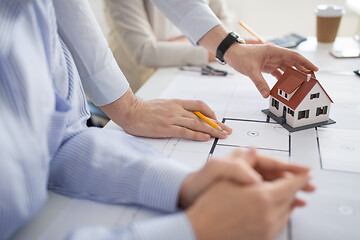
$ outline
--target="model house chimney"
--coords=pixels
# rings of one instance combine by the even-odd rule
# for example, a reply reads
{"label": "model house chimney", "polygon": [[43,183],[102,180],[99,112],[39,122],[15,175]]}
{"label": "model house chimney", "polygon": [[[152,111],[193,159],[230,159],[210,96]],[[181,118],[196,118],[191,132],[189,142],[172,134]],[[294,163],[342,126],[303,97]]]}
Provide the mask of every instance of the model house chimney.
{"label": "model house chimney", "polygon": [[311,74],[307,74],[307,82],[309,82],[311,78]]}

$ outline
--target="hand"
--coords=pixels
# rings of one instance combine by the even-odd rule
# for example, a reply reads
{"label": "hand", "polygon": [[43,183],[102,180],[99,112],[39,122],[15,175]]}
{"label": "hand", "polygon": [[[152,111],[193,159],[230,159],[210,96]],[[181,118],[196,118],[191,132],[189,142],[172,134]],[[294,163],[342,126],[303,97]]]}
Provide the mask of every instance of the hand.
{"label": "hand", "polygon": [[316,66],[300,54],[296,52],[270,44],[251,45],[243,44],[233,44],[225,54],[224,57],[225,61],[237,71],[249,77],[254,83],[264,98],[268,97],[270,93],[270,89],[263,76],[262,73],[269,73],[278,79],[288,67],[295,67],[301,71],[305,71],[310,70],[315,71],[319,70]]}
{"label": "hand", "polygon": [[[261,44],[257,45],[245,44],[233,44],[225,53],[224,60],[237,71],[249,77],[254,83],[264,98],[269,97],[270,90],[268,85],[260,72],[269,73],[278,78],[282,75],[280,70],[284,71],[288,67],[295,67],[301,71],[310,70],[315,71],[319,70],[316,66],[300,54],[296,52],[287,49],[281,48],[271,44]],[[218,25],[206,33],[197,43],[215,54],[218,46],[228,33],[222,25]]]}
{"label": "hand", "polygon": [[[186,208],[196,201],[197,198],[211,186],[217,182],[223,180],[227,180],[235,183],[239,185],[246,185],[258,183],[265,181],[273,181],[282,178],[290,178],[295,174],[304,174],[309,172],[309,168],[293,164],[281,162],[271,158],[257,154],[256,150],[251,148],[250,150],[246,152],[240,149],[235,150],[233,153],[223,158],[210,160],[201,170],[192,173],[185,179],[180,191],[179,206]],[[303,190],[308,191],[312,191],[316,188],[310,184],[307,184]],[[298,199],[296,200],[299,205],[303,204],[302,200]]]}
{"label": "hand", "polygon": [[[171,137],[182,138],[201,141],[206,141],[213,137],[224,139],[232,132],[231,128],[217,121],[214,113],[203,101],[187,100],[160,100],[142,101],[136,98],[129,89],[121,98],[110,104],[101,107],[102,110],[116,123],[124,129],[127,133],[138,136],[157,138],[164,138]],[[192,111],[198,111],[215,121],[224,131],[220,131],[215,129],[198,118]]]}
{"label": "hand", "polygon": [[[248,44],[263,44],[263,43],[256,39],[252,38],[248,38],[244,39],[247,45]],[[265,41],[265,44],[271,44],[271,42],[267,41]]]}
{"label": "hand", "polygon": [[204,193],[186,212],[195,232],[197,239],[201,240],[206,239],[206,240],[219,239],[230,240],[234,239],[261,240],[273,239],[284,226],[288,220],[293,209],[298,206],[303,206],[305,204],[298,205],[295,196],[298,191],[305,188],[309,180],[309,175],[306,173],[294,175],[288,178],[284,178],[278,179],[272,182],[267,182],[245,186],[241,186],[229,181],[221,181],[215,184]]}

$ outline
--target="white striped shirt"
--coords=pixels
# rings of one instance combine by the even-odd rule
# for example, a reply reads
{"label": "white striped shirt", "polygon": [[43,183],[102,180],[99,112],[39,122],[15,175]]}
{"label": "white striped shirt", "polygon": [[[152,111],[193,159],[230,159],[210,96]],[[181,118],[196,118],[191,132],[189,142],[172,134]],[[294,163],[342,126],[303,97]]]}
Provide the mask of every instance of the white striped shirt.
{"label": "white striped shirt", "polygon": [[[95,102],[99,105],[110,103],[122,95],[128,89],[128,84],[118,68],[96,23],[86,0],[65,1],[61,0],[0,0],[0,239],[6,239],[20,227],[35,216],[47,199],[47,189],[69,196],[114,204],[137,204],[170,212],[176,212],[179,192],[182,182],[191,170],[166,158],[150,146],[125,133],[118,131],[86,127],[85,123],[89,115],[82,84]],[[183,211],[157,219],[117,229],[93,228],[85,228],[74,232],[68,239],[195,239],[190,223]],[[210,31],[215,20],[207,26]],[[164,0],[162,5],[170,7]],[[192,39],[196,42],[197,32]]]}

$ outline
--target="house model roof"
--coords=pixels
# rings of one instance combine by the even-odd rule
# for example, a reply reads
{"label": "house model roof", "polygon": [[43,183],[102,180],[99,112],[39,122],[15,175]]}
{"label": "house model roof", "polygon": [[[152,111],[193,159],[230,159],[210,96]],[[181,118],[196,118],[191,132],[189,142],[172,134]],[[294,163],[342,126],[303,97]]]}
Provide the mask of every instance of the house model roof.
{"label": "house model roof", "polygon": [[[295,110],[302,101],[307,95],[314,86],[318,83],[325,93],[332,103],[333,102],[329,96],[316,78],[314,72],[310,71],[306,72],[301,72],[293,68],[289,67],[280,78],[271,90],[269,94],[289,107],[294,110]],[[296,91],[292,97],[288,100],[278,95],[279,89],[288,94],[289,95]],[[312,75],[308,81],[308,74]]]}

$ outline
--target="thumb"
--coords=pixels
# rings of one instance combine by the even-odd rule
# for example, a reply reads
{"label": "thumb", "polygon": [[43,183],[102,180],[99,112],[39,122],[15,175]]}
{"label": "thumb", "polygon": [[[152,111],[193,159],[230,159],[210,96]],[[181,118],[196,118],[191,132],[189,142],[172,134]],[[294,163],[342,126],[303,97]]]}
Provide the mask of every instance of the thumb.
{"label": "thumb", "polygon": [[262,176],[252,167],[245,161],[241,160],[243,161],[228,162],[227,170],[225,174],[225,177],[241,185],[244,185],[258,183],[263,181]]}

